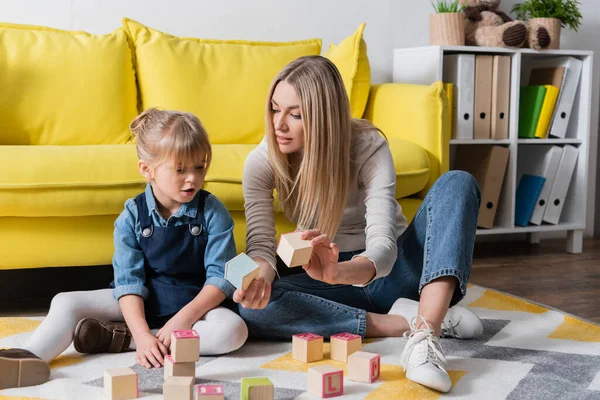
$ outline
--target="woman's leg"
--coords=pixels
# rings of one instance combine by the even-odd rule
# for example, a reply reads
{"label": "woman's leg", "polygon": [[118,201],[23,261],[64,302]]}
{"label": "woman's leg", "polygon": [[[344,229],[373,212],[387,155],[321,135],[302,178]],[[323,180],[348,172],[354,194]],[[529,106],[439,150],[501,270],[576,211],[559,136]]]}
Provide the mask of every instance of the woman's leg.
{"label": "woman's leg", "polygon": [[47,316],[33,334],[26,345],[26,349],[47,362],[53,359],[67,349],[72,342],[75,329],[79,321],[84,318],[92,318],[104,321],[123,321],[123,316],[118,301],[113,298],[113,289],[100,289],[102,290],[59,293],[53,298],[49,312]]}
{"label": "woman's leg", "polygon": [[217,355],[230,353],[240,348],[246,342],[248,335],[248,329],[245,323],[239,315],[227,308],[223,307],[217,307],[204,315],[201,320],[197,321],[193,327],[199,334],[200,338],[200,355]]}

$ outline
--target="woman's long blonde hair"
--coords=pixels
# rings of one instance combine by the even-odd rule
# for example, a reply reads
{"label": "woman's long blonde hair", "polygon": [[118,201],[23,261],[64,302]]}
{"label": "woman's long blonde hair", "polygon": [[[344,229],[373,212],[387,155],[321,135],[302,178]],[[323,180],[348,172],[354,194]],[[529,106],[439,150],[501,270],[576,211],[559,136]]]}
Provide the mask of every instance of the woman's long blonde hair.
{"label": "woman's long blonde hair", "polygon": [[[333,238],[338,231],[347,201],[351,169],[350,154],[352,137],[355,133],[375,129],[371,123],[364,120],[352,119],[348,97],[340,73],[332,62],[322,56],[305,56],[297,59],[288,64],[275,78],[269,90],[267,101],[266,122],[269,160],[275,174],[275,187],[284,211],[288,218],[296,221],[299,226],[305,229],[317,229]],[[284,80],[294,88],[300,103],[304,135],[304,149],[302,153],[285,154],[280,151],[276,138],[273,122],[271,101],[276,86]]]}

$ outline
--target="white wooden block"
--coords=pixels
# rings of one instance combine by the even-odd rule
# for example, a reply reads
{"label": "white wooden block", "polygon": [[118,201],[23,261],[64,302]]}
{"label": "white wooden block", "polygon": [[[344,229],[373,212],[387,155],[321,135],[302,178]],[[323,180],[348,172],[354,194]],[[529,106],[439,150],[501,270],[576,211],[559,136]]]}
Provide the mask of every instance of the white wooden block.
{"label": "white wooden block", "polygon": [[348,356],[348,379],[360,382],[372,383],[379,379],[380,375],[380,355],[373,353],[358,351]]}
{"label": "white wooden block", "polygon": [[307,264],[310,260],[313,248],[309,240],[305,240],[301,238],[302,232],[294,232],[281,235],[277,250],[277,253],[284,263],[289,267],[295,267]]}
{"label": "white wooden block", "polygon": [[241,253],[226,263],[225,268],[225,278],[234,286],[238,289],[246,290],[254,279],[258,279],[260,270],[259,265],[244,253]]}
{"label": "white wooden block", "polygon": [[130,368],[115,368],[105,370],[104,375],[104,386],[105,398],[109,400],[119,400],[134,399],[138,397],[138,377],[136,372]]}
{"label": "white wooden block", "polygon": [[164,400],[193,400],[193,386],[195,379],[192,377],[167,377],[164,383],[163,388],[163,396]]}

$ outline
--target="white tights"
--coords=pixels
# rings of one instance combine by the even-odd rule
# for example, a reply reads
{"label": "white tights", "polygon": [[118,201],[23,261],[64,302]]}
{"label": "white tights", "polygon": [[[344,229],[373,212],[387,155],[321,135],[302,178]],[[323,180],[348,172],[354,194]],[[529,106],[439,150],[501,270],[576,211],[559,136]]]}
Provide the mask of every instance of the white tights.
{"label": "white tights", "polygon": [[[47,316],[33,334],[24,348],[46,361],[49,362],[68,348],[73,340],[73,336],[77,323],[84,318],[92,318],[104,321],[125,321],[118,302],[113,298],[112,289],[102,289],[94,291],[85,291],[60,293],[53,298],[49,312]],[[225,307],[218,307],[205,314],[193,327],[200,335],[200,354],[205,355],[225,354],[240,348],[245,342],[248,336],[247,326],[240,316]],[[132,339],[130,347],[134,350],[135,344]]]}

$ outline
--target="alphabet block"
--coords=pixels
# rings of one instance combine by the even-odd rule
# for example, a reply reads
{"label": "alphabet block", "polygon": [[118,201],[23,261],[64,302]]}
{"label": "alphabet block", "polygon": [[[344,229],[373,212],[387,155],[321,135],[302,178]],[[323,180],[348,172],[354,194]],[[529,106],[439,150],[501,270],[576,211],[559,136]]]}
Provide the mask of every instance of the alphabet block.
{"label": "alphabet block", "polygon": [[288,267],[297,267],[308,263],[311,257],[313,248],[309,240],[305,240],[301,238],[302,232],[294,232],[281,235],[277,250],[277,253]]}
{"label": "alphabet block", "polygon": [[379,379],[380,375],[380,355],[373,353],[358,351],[348,356],[348,378],[353,381],[372,383]]}
{"label": "alphabet block", "polygon": [[163,398],[166,400],[193,400],[193,386],[195,379],[192,377],[167,377],[164,383],[163,388]]}
{"label": "alphabet block", "polygon": [[117,400],[134,399],[138,397],[138,377],[136,372],[130,368],[115,368],[105,370],[104,377],[104,386],[105,398],[109,400]]}
{"label": "alphabet block", "polygon": [[309,333],[303,333],[301,334],[293,335],[292,340],[292,358],[296,360],[308,363],[321,360],[323,359],[323,338],[322,336]]}
{"label": "alphabet block", "polygon": [[330,340],[331,346],[331,359],[343,362],[348,362],[348,356],[357,351],[360,351],[362,347],[362,339],[360,335],[357,335],[346,332],[342,333],[331,336]]}
{"label": "alphabet block", "polygon": [[222,385],[196,385],[196,400],[224,400],[224,391]]}
{"label": "alphabet block", "polygon": [[195,377],[195,362],[190,362],[176,363],[170,354],[165,357],[164,368],[164,378],[174,376],[191,377]]}
{"label": "alphabet block", "polygon": [[343,376],[343,372],[341,369],[328,365],[319,366],[308,368],[308,391],[314,395],[324,398],[328,398],[343,395],[344,391]]}
{"label": "alphabet block", "polygon": [[268,378],[262,377],[257,377],[253,378],[242,378],[242,392],[241,396],[242,400],[274,400],[274,387],[272,383]]}
{"label": "alphabet block", "polygon": [[259,266],[249,257],[245,253],[241,253],[226,263],[225,268],[225,278],[230,282],[238,289],[246,290],[254,279],[258,279],[260,270]]}
{"label": "alphabet block", "polygon": [[200,338],[198,334],[195,330],[176,330],[171,333],[171,357],[175,363],[180,363],[195,362],[199,360],[200,344]]}

